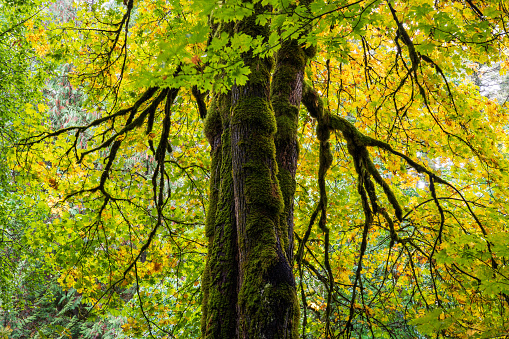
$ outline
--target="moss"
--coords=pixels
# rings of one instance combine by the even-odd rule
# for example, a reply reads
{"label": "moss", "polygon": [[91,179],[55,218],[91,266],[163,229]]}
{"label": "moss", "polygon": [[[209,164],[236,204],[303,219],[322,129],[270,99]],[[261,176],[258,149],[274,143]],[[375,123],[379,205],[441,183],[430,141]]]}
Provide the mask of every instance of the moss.
{"label": "moss", "polygon": [[321,98],[317,94],[314,90],[311,84],[305,82],[303,92],[302,101],[306,107],[311,116],[316,119],[320,119],[323,112],[323,102]]}
{"label": "moss", "polygon": [[[290,212],[290,209],[296,189],[296,182],[293,176],[288,170],[284,169],[280,169],[280,171],[278,174],[278,178],[284,201],[284,212],[281,216],[280,224],[281,238],[284,244],[284,248],[290,248],[289,243],[288,225],[286,220]],[[293,253],[288,253],[290,259],[292,254]]]}
{"label": "moss", "polygon": [[266,173],[260,172],[249,176],[246,180],[246,188],[245,192],[247,199],[246,199],[249,205],[255,205],[269,215],[276,216],[283,210],[282,195],[277,181],[267,177],[270,171],[266,171]]}
{"label": "moss", "polygon": [[[284,103],[288,103],[290,106],[289,98],[291,94],[292,89],[291,85],[295,80],[295,73],[287,72],[283,72],[280,68],[276,70],[272,84],[272,100],[273,104],[277,102]],[[276,114],[279,115],[285,112],[285,111],[280,112],[276,110]],[[293,67],[289,67],[290,71]]]}
{"label": "moss", "polygon": [[[260,246],[252,251],[259,254],[256,259],[250,257],[245,268],[245,282],[239,295],[239,303],[249,315],[249,321],[244,323],[242,332],[248,333],[248,338],[258,338],[262,337],[262,333],[267,335],[267,327],[274,331],[273,336],[266,336],[276,338],[298,338],[297,329],[298,328],[299,312],[295,287],[291,282],[287,282],[289,277],[283,277],[283,279],[270,279],[275,276],[270,272],[278,269],[282,262],[281,257],[277,256],[277,249],[264,246]],[[292,326],[282,323],[281,316],[289,313],[293,322]],[[260,252],[255,252],[255,250],[260,250]],[[286,270],[291,270],[287,266]]]}
{"label": "moss", "polygon": [[275,111],[277,125],[276,144],[278,165],[281,171],[278,176],[284,201],[284,210],[280,218],[280,225],[281,239],[284,244],[285,251],[289,260],[293,260],[293,202],[295,191],[295,176],[297,160],[299,151],[297,138],[299,106],[305,90],[304,77],[305,68],[308,60],[308,56],[300,43],[296,39],[283,41],[281,49],[277,53],[275,74],[272,83],[272,104]]}
{"label": "moss", "polygon": [[[283,78],[287,77],[294,77],[295,71],[299,71],[304,70],[308,60],[308,57],[303,49],[301,48],[296,40],[290,40],[284,42],[281,47],[277,54],[277,64],[283,67],[275,71],[286,72],[286,75],[279,76]],[[276,83],[275,87],[279,87]]]}
{"label": "moss", "polygon": [[213,236],[213,229],[215,222],[216,211],[219,192],[219,180],[220,178],[219,169],[221,165],[221,149],[219,148],[211,152],[211,174],[209,192],[209,202],[206,219],[205,226],[205,233],[207,237]]}
{"label": "moss", "polygon": [[296,189],[296,183],[291,174],[288,170],[284,169],[281,169],[278,178],[279,178],[280,186],[282,191],[294,192]]}
{"label": "moss", "polygon": [[274,61],[273,57],[260,58],[253,56],[254,57],[244,58],[246,65],[249,65],[251,73],[248,81],[252,84],[261,84],[268,89],[270,85],[270,74],[274,65]]}
{"label": "moss", "polygon": [[[201,333],[206,333],[206,329],[208,310],[209,293],[210,281],[210,260],[207,260],[204,271],[202,275],[201,283],[202,299],[202,312],[200,328],[201,328]],[[209,237],[208,246],[208,251],[207,258],[210,258],[212,254],[212,247],[213,239]]]}
{"label": "moss", "polygon": [[326,142],[330,137],[330,129],[329,124],[328,124],[324,121],[320,119],[319,120],[316,129],[316,131],[317,139],[321,141],[322,142]]}
{"label": "moss", "polygon": [[295,140],[297,136],[298,121],[298,117],[299,109],[298,107],[289,103],[288,99],[284,100],[279,100],[279,97],[274,97],[272,104],[273,108],[276,113],[277,130],[276,139],[279,140]]}
{"label": "moss", "polygon": [[232,125],[245,124],[256,126],[267,134],[273,134],[276,130],[276,124],[270,104],[268,101],[258,97],[252,97],[250,98],[245,98],[238,103],[233,110],[231,123]]}
{"label": "moss", "polygon": [[239,307],[241,314],[241,336],[250,338],[271,337],[268,333],[277,332],[273,337],[282,337],[280,331],[287,331],[286,325],[278,324],[280,318],[296,304],[296,301],[281,291],[292,290],[293,275],[283,249],[285,245],[284,234],[280,227],[280,216],[284,207],[281,189],[277,178],[278,168],[275,158],[274,134],[276,122],[268,101],[258,97],[244,97],[233,110],[232,121],[232,129],[238,139],[236,144],[231,146],[238,148],[237,153],[244,155],[237,160],[244,161],[234,168],[234,179],[243,181],[243,192],[238,192],[245,201],[246,208],[243,212],[246,216],[243,234],[239,234],[239,250],[245,257],[241,263],[242,285],[239,294]]}
{"label": "moss", "polygon": [[[233,190],[230,124],[230,94],[221,94],[214,98],[211,113],[207,118],[205,129],[209,140],[214,143],[211,154],[212,158],[210,200],[206,224],[206,232],[209,239],[209,244],[206,267],[203,275],[204,289],[203,312],[201,324],[203,338],[233,338],[237,324],[236,300],[237,292],[238,268],[237,253],[238,253],[236,228],[233,205],[234,203]],[[220,137],[220,141],[216,138]]]}
{"label": "moss", "polygon": [[205,233],[208,238],[208,252],[206,265],[202,277],[202,290],[203,294],[202,307],[201,330],[204,334],[206,333],[208,320],[210,313],[209,302],[211,282],[211,258],[213,257],[214,229],[219,193],[219,185],[221,161],[221,147],[215,145],[217,139],[221,133],[221,122],[218,111],[215,98],[214,98],[205,121],[205,133],[211,145],[211,173],[209,193],[209,202],[206,219],[205,228]]}
{"label": "moss", "polygon": [[283,249],[287,244],[287,236],[281,227],[280,217],[284,207],[281,189],[277,178],[278,168],[275,158],[275,145],[274,141],[275,119],[266,100],[256,97],[243,98],[233,110],[232,125],[238,135],[238,143],[231,147],[239,147],[238,153],[246,156],[238,159],[244,161],[237,169],[238,173],[234,172],[234,177],[243,180],[243,192],[237,193],[243,195],[247,208],[241,212],[246,214],[244,234],[239,234],[239,250],[246,256],[241,264],[242,284],[239,294],[239,307],[241,314],[241,336],[250,338],[271,337],[282,337],[284,331],[294,331],[293,327],[281,321],[289,311],[294,316],[297,303],[292,271]]}
{"label": "moss", "polygon": [[218,110],[221,123],[223,127],[223,130],[228,129],[230,125],[231,101],[231,93],[225,93],[227,94],[222,94],[218,96],[217,103]]}
{"label": "moss", "polygon": [[[298,116],[296,115],[292,117],[287,115],[281,115],[276,118],[277,124],[277,129],[278,133],[276,135],[276,141],[285,140],[294,140],[297,138]],[[285,107],[292,110],[294,110],[297,115],[298,113],[298,109],[294,106]]]}
{"label": "moss", "polygon": [[[273,60],[260,58],[250,52],[242,55],[244,62],[251,70],[248,82],[243,86],[235,86],[232,90],[232,110],[231,115],[232,151],[233,175],[237,213],[242,217],[237,220],[239,254],[242,261],[240,265],[241,282],[238,296],[239,322],[239,338],[297,338],[298,307],[292,270],[285,254],[286,236],[281,218],[284,208],[283,195],[278,177],[278,166],[276,160],[276,148],[274,139],[277,123],[286,131],[296,130],[297,122],[298,108],[284,103],[278,108],[281,113],[281,120],[276,121],[269,93],[270,72],[273,66]],[[236,24],[236,32],[252,35],[268,37],[268,27],[257,26],[254,15]],[[258,2],[255,6],[255,13],[264,10]],[[286,137],[295,137],[296,133],[290,132]],[[273,92],[277,96],[288,92]],[[230,161],[223,157],[223,162]],[[289,325],[288,318],[293,322]]]}

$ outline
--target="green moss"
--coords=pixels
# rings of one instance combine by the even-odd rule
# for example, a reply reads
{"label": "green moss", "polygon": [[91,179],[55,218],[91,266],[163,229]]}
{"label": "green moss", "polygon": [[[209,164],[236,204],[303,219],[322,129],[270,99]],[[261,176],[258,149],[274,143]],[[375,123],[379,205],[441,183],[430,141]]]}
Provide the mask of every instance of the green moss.
{"label": "green moss", "polygon": [[219,170],[221,165],[221,147],[214,147],[214,140],[220,136],[221,130],[221,122],[216,103],[216,98],[214,98],[206,118],[205,125],[205,133],[211,145],[211,174],[209,192],[209,202],[206,219],[205,228],[205,233],[208,238],[208,252],[206,265],[202,277],[202,290],[203,294],[202,307],[201,330],[204,335],[207,331],[207,326],[209,317],[211,313],[209,305],[210,301],[211,273],[211,259],[214,255],[213,251],[214,237],[214,229],[219,193],[219,184],[220,174]]}
{"label": "green moss", "polygon": [[[239,130],[239,137],[246,138],[231,146],[241,148],[241,153],[247,154],[247,161],[237,170],[243,173],[234,173],[235,177],[244,178],[244,192],[239,193],[245,197],[246,205],[246,218],[245,233],[239,236],[245,237],[239,243],[241,253],[246,253],[241,268],[243,282],[239,294],[239,308],[241,312],[241,332],[246,333],[248,338],[261,338],[269,328],[275,331],[285,331],[274,321],[287,312],[291,312],[293,318],[298,309],[292,273],[283,249],[287,244],[287,234],[281,227],[280,217],[284,207],[280,185],[277,178],[278,168],[275,159],[275,146],[274,141],[275,119],[266,100],[256,98],[243,98],[233,110],[232,122]],[[271,281],[272,277],[278,277],[279,273],[284,277],[280,280]]]}
{"label": "green moss", "polygon": [[298,112],[298,108],[292,105],[292,106],[288,105],[286,108],[293,111],[291,114],[295,113],[294,117],[289,114],[281,115],[276,118],[277,122],[277,130],[276,139],[277,141],[282,140],[294,140],[297,138],[298,116],[297,117]]}
{"label": "green moss", "polygon": [[[231,94],[218,94],[214,99],[206,122],[205,131],[210,142],[216,142],[216,148],[211,151],[212,160],[210,194],[210,200],[206,223],[206,233],[209,238],[209,243],[206,267],[203,275],[204,289],[203,312],[201,324],[203,338],[232,338],[237,326],[236,298],[237,294],[238,264],[237,259],[238,252],[236,227],[232,204],[234,203],[233,190],[230,121]],[[216,141],[220,135],[220,142]]]}
{"label": "green moss", "polygon": [[218,199],[219,191],[219,180],[220,178],[219,169],[221,165],[221,148],[217,147],[219,148],[211,152],[211,174],[209,192],[209,205],[207,211],[205,226],[205,233],[207,237],[213,236],[213,228],[215,223],[215,219]]}
{"label": "green moss", "polygon": [[229,128],[230,124],[231,106],[231,93],[228,93],[224,94],[218,95],[217,104],[220,118],[223,129],[225,129]]}
{"label": "green moss", "polygon": [[[202,275],[201,283],[202,299],[202,312],[200,328],[201,328],[201,333],[206,333],[206,329],[208,310],[209,291],[210,281],[210,260],[207,260],[206,265],[204,271]],[[211,258],[213,238],[209,238],[208,245],[208,251],[207,258]]]}
{"label": "green moss", "polygon": [[[243,324],[242,332],[248,333],[249,338],[261,338],[265,327],[277,327],[274,321],[286,312],[290,312],[293,324],[290,328],[292,333],[287,335],[282,334],[289,328],[282,329],[274,338],[280,338],[285,337],[294,338],[298,338],[297,329],[298,329],[299,313],[297,298],[294,285],[281,281],[275,281],[271,282],[268,278],[270,271],[276,269],[281,259],[277,255],[276,248],[271,248],[263,245],[261,240],[259,245],[250,253],[258,253],[255,258],[249,258],[246,267],[244,267],[245,275],[245,281],[239,295],[239,303],[241,306],[250,317],[250,321]],[[270,239],[262,239],[267,241]]]}
{"label": "green moss", "polygon": [[244,58],[246,65],[249,65],[251,73],[249,77],[249,82],[252,84],[261,85],[269,90],[270,82],[270,74],[274,65],[274,61],[273,57],[259,58],[255,56],[254,57]]}
{"label": "green moss", "polygon": [[[292,175],[288,170],[284,169],[280,169],[280,171],[278,174],[278,179],[280,184],[280,188],[283,196],[284,202],[284,211],[281,216],[280,224],[281,238],[283,241],[285,249],[289,248],[288,227],[286,220],[290,212],[290,208],[296,189],[296,182]],[[291,253],[287,255],[292,255]]]}
{"label": "green moss", "polygon": [[297,39],[284,41],[281,48],[277,54],[276,68],[272,82],[272,105],[274,109],[277,123],[276,145],[278,154],[278,163],[280,170],[278,177],[284,201],[284,210],[280,217],[280,233],[287,257],[291,260],[293,256],[293,244],[290,244],[290,234],[294,233],[288,220],[293,217],[292,203],[294,198],[296,184],[294,176],[296,169],[295,159],[298,158],[298,147],[297,136],[299,107],[292,103],[300,103],[305,87],[303,80],[305,68],[309,57]]}
{"label": "green moss", "polygon": [[[272,104],[269,100],[269,90],[270,72],[273,66],[273,58],[261,59],[249,52],[242,55],[244,62],[252,70],[246,85],[232,88],[233,107],[231,113],[231,129],[235,144],[230,145],[234,151],[232,159],[235,184],[236,191],[237,211],[243,218],[237,221],[238,225],[239,252],[242,259],[240,264],[241,282],[238,298],[240,337],[255,338],[269,337],[274,338],[297,338],[298,306],[292,269],[285,255],[288,240],[285,225],[281,220],[284,208],[283,195],[278,177],[275,140],[276,126],[280,125],[283,132],[278,135],[295,141],[298,115],[298,108],[289,103],[286,89],[271,93],[276,97],[281,118],[276,121]],[[255,16],[244,19],[236,25],[235,32],[268,37],[268,28],[256,25]],[[300,60],[295,61],[300,65],[305,64],[305,54],[301,53]],[[264,10],[258,2],[255,9],[256,13]],[[288,315],[293,322],[290,327],[286,322]],[[282,87],[285,80],[281,76],[279,80]],[[282,185],[286,188],[292,183],[286,183]],[[223,162],[230,162],[223,155]],[[288,54],[288,60],[294,56]],[[288,80],[291,74],[288,70]]]}
{"label": "green moss", "polygon": [[245,192],[248,204],[255,205],[263,210],[266,214],[277,216],[282,210],[283,206],[282,199],[282,195],[279,187],[277,181],[266,178],[264,174],[261,172],[259,176],[253,175],[246,180],[246,188]]}
{"label": "green moss", "polygon": [[258,97],[252,97],[250,98],[245,98],[236,105],[233,110],[231,123],[232,125],[245,124],[256,126],[265,133],[272,134],[276,131],[276,122],[269,102],[268,101]]}
{"label": "green moss", "polygon": [[279,76],[283,78],[294,75],[296,71],[303,71],[308,61],[308,57],[303,49],[301,48],[296,40],[290,40],[284,42],[281,47],[277,54],[277,64],[284,67],[281,69],[275,71],[285,72],[288,73]]}

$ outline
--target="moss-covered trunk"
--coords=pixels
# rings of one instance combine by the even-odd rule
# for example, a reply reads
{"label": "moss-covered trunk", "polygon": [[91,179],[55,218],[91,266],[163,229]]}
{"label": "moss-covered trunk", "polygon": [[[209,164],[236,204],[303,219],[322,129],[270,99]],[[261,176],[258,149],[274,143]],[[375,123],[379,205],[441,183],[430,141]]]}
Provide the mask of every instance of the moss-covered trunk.
{"label": "moss-covered trunk", "polygon": [[230,94],[220,94],[215,97],[207,115],[205,131],[211,147],[211,154],[212,160],[209,208],[206,223],[206,234],[209,240],[207,262],[202,281],[203,293],[202,335],[206,338],[237,338],[238,319],[237,308],[238,282],[238,252],[232,177],[232,166],[230,132]]}
{"label": "moss-covered trunk", "polygon": [[[210,193],[211,197],[207,221],[207,235],[209,239],[209,253],[203,281],[204,298],[202,332],[204,338],[297,338],[299,310],[292,267],[293,255],[293,204],[298,153],[297,130],[299,107],[302,95],[304,69],[307,57],[301,46],[292,40],[283,43],[278,55],[271,89],[272,58],[261,58],[248,53],[243,54],[244,63],[251,69],[246,85],[233,87],[230,93],[217,95],[207,116],[206,133],[212,148],[212,171]],[[235,24],[235,32],[258,36],[268,37],[268,28],[256,25],[256,14]],[[255,4],[257,13],[268,9]]]}
{"label": "moss-covered trunk", "polygon": [[304,73],[310,50],[306,50],[295,40],[289,39],[281,42],[281,48],[278,50],[272,84],[271,99],[277,122],[277,131],[275,139],[276,149],[276,156],[279,169],[278,177],[284,201],[284,210],[281,216],[281,222],[286,225],[289,240],[285,246],[285,250],[290,263],[293,261],[294,247],[294,198],[296,187],[295,175],[296,175],[298,155],[299,151],[298,146],[297,134],[299,107],[302,99],[304,84]]}
{"label": "moss-covered trunk", "polygon": [[[276,130],[276,121],[270,100],[270,80],[273,60],[268,58],[264,59],[245,53],[244,62],[251,70],[248,82],[243,86],[235,86],[232,90],[232,153],[236,219],[238,236],[240,285],[238,301],[239,307],[239,337],[244,338],[297,338],[298,306],[292,267],[286,252],[288,245],[288,231],[286,222],[281,222],[284,205],[283,197],[277,176],[278,170],[274,138]],[[256,25],[254,15],[241,21],[236,27],[237,31],[254,36],[268,37],[267,27]]]}

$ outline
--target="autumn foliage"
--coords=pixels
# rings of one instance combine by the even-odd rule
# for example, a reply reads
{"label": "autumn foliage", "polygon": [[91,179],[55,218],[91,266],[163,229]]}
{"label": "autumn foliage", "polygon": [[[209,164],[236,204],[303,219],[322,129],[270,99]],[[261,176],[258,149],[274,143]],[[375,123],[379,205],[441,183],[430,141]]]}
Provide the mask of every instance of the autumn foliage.
{"label": "autumn foliage", "polygon": [[[287,316],[290,338],[416,338],[420,337],[491,338],[507,336],[509,319],[508,128],[507,88],[499,87],[496,94],[481,95],[478,80],[487,69],[498,69],[497,79],[502,83],[509,68],[507,32],[509,9],[504,1],[320,1],[204,1],[128,0],[72,3],[67,20],[41,15],[26,22],[32,47],[40,57],[65,66],[60,80],[65,93],[46,96],[46,103],[28,104],[17,126],[23,126],[25,139],[17,147],[17,171],[30,171],[29,186],[52,207],[45,225],[33,225],[32,243],[46,247],[45,259],[54,269],[63,288],[75,288],[97,314],[125,307],[124,334],[140,337],[150,334],[158,338],[220,337],[214,324],[225,314],[235,314],[229,335],[233,338],[247,337],[271,321],[263,318],[249,293],[281,300],[276,307]],[[273,247],[265,248],[240,225],[239,214],[258,220],[270,219],[273,233],[256,233]],[[255,266],[246,258],[265,258],[278,262]],[[271,279],[273,272],[282,272],[288,264],[290,275]]]}

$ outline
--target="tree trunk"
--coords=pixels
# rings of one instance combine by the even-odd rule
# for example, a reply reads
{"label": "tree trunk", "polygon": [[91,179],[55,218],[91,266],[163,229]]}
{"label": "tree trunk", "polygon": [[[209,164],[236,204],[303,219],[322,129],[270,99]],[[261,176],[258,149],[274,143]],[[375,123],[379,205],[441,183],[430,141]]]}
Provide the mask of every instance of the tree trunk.
{"label": "tree trunk", "polygon": [[278,169],[275,156],[274,136],[276,129],[275,117],[269,100],[271,61],[246,57],[245,61],[251,68],[250,80],[245,86],[232,88],[232,156],[237,228],[239,244],[239,264],[240,280],[239,301],[239,333],[241,338],[296,338],[296,324],[298,320],[298,307],[295,290],[295,283],[291,266],[285,252],[285,246],[288,242],[288,230],[280,220],[284,207],[282,195],[277,177]]}
{"label": "tree trunk", "polygon": [[[210,192],[210,203],[206,226],[209,239],[209,252],[203,280],[204,299],[203,304],[202,333],[204,338],[298,338],[299,310],[292,267],[293,255],[293,204],[298,153],[297,132],[299,106],[302,95],[304,68],[308,58],[296,41],[283,42],[277,57],[277,63],[272,84],[272,103],[271,98],[271,74],[274,61],[270,58],[260,58],[248,52],[243,55],[244,62],[251,70],[248,82],[242,86],[233,86],[230,93],[217,95],[208,113],[206,125],[206,133],[211,145],[212,169]],[[268,37],[268,28],[256,25],[255,15],[266,9],[256,4],[257,13],[236,23],[235,32]]]}
{"label": "tree trunk", "polygon": [[237,312],[238,277],[238,253],[234,198],[233,193],[230,130],[230,96],[226,94],[219,94],[215,98],[207,116],[205,132],[211,145],[212,166],[211,171],[209,208],[206,223],[206,234],[209,240],[207,262],[202,281],[204,296],[203,300],[202,333],[205,338],[237,338],[238,317]]}
{"label": "tree trunk", "polygon": [[297,134],[299,107],[302,99],[304,84],[304,73],[310,50],[306,51],[298,44],[297,40],[286,40],[281,42],[281,47],[278,51],[276,59],[276,65],[271,86],[272,90],[272,95],[271,99],[277,122],[277,131],[275,139],[276,149],[276,156],[279,169],[278,178],[282,192],[285,206],[282,216],[281,222],[286,224],[288,236],[288,241],[285,249],[288,260],[293,263],[294,243],[293,239],[294,225],[293,215],[294,211],[294,198],[296,187],[295,179],[299,152]]}

